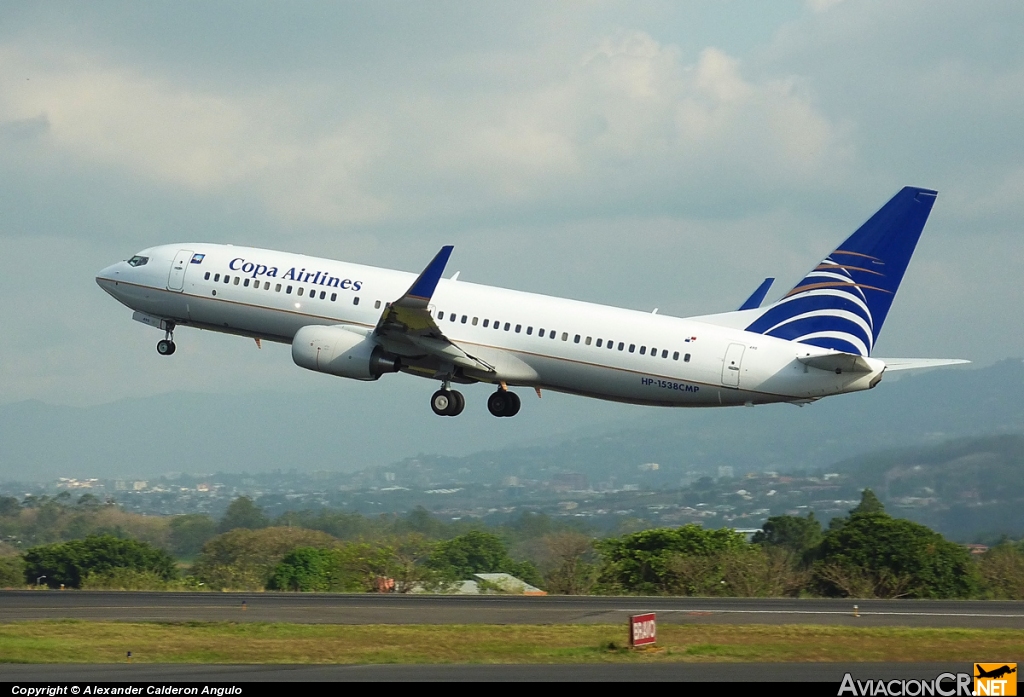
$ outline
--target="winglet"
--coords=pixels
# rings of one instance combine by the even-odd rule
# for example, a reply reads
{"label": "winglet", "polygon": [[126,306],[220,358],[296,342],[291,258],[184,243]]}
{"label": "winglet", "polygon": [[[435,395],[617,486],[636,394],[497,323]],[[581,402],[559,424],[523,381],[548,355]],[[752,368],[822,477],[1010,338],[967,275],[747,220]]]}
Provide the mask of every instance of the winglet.
{"label": "winglet", "polygon": [[418,277],[403,297],[398,300],[396,304],[406,307],[426,307],[430,300],[443,273],[454,247],[446,244],[437,254]]}
{"label": "winglet", "polygon": [[758,288],[754,292],[737,310],[741,311],[759,308],[775,279],[773,278],[766,278]]}

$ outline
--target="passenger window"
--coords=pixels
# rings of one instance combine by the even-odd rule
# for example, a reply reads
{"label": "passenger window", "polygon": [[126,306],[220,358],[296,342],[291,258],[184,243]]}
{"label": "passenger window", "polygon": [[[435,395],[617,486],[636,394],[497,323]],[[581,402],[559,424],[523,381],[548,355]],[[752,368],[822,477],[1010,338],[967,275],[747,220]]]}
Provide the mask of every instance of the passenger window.
{"label": "passenger window", "polygon": [[600,338],[598,338],[596,342],[596,347],[600,348],[601,346],[602,348],[602,339]]}
{"label": "passenger window", "polygon": [[487,328],[489,327],[489,319],[484,319],[482,327]]}
{"label": "passenger window", "polygon": [[462,324],[466,324],[468,319],[467,315],[462,315],[461,322]]}
{"label": "passenger window", "polygon": [[359,297],[357,296],[353,298],[353,305],[357,305],[356,306],[359,304]]}
{"label": "passenger window", "polygon": [[211,275],[210,272],[206,272],[204,278],[204,280],[209,280]]}
{"label": "passenger window", "polygon": [[472,322],[472,326],[477,326],[478,324],[478,317],[473,317]]}
{"label": "passenger window", "polygon": [[677,351],[673,353],[673,360],[678,360],[680,355],[678,351]]}
{"label": "passenger window", "polygon": [[493,324],[493,328],[497,329],[496,330],[500,329],[500,322],[498,321],[494,321]]}
{"label": "passenger window", "polygon": [[642,355],[646,355],[646,346],[641,346],[640,349],[639,353]]}
{"label": "passenger window", "polygon": [[690,362],[691,355],[688,353],[684,355],[684,362]]}
{"label": "passenger window", "polygon": [[224,281],[222,281],[226,284],[230,283],[231,277],[227,275],[224,276]]}
{"label": "passenger window", "polygon": [[556,331],[554,330],[550,330],[549,333],[549,337],[552,341],[556,339]]}
{"label": "passenger window", "polygon": [[568,336],[567,332],[563,332],[562,335],[562,341],[566,341],[568,340]]}
{"label": "passenger window", "polygon": [[592,339],[589,335],[585,340],[585,345],[589,346],[592,342]]}
{"label": "passenger window", "polygon": [[454,313],[450,313],[449,318],[451,322],[455,322],[457,319],[457,315]]}
{"label": "passenger window", "polygon": [[293,286],[289,285],[290,286],[287,286],[285,291],[287,295],[288,294],[291,294],[293,289]]}
{"label": "passenger window", "polygon": [[619,342],[618,345],[618,350],[621,351],[624,349],[624,344],[623,342]]}
{"label": "passenger window", "polygon": [[214,280],[215,282],[219,282],[220,280],[220,275],[219,273],[215,275]]}
{"label": "passenger window", "polygon": [[264,285],[264,289],[265,291],[269,291],[271,286],[270,282],[265,282]]}
{"label": "passenger window", "polygon": [[278,283],[275,288],[275,292],[280,292],[282,287],[282,284]]}
{"label": "passenger window", "polygon": [[545,331],[543,328],[539,328],[541,329],[538,329],[538,337],[540,338],[544,338],[545,336]]}
{"label": "passenger window", "polygon": [[243,284],[245,286],[243,287],[248,287],[250,284],[250,279],[248,278],[246,278]]}
{"label": "passenger window", "polygon": [[[610,340],[607,342],[607,346],[610,350],[614,348],[614,342]],[[620,349],[621,351],[621,346]]]}
{"label": "passenger window", "polygon": [[376,300],[375,303],[375,309],[380,309],[381,307],[381,302],[380,300]]}
{"label": "passenger window", "polygon": [[532,335],[533,329],[533,327],[532,326],[528,326],[526,331],[527,335]]}
{"label": "passenger window", "polygon": [[301,297],[304,293],[304,289],[303,287],[299,287],[297,291],[297,295]]}
{"label": "passenger window", "polygon": [[326,292],[324,291],[320,291],[319,298],[322,300],[326,298]]}
{"label": "passenger window", "polygon": [[335,302],[337,298],[337,293],[332,293],[330,298],[332,302]]}
{"label": "passenger window", "polygon": [[668,351],[666,350],[662,350],[662,354],[661,356],[663,359],[668,357]]}
{"label": "passenger window", "polygon": [[628,350],[630,353],[634,353],[636,346],[635,344],[630,344]]}
{"label": "passenger window", "polygon": [[577,334],[574,338],[574,343],[579,344],[581,340],[581,335]]}
{"label": "passenger window", "polygon": [[515,333],[520,333],[522,328],[522,326],[521,324],[517,324],[515,328]]}
{"label": "passenger window", "polygon": [[509,331],[510,329],[510,323],[506,322],[504,325],[504,331]]}

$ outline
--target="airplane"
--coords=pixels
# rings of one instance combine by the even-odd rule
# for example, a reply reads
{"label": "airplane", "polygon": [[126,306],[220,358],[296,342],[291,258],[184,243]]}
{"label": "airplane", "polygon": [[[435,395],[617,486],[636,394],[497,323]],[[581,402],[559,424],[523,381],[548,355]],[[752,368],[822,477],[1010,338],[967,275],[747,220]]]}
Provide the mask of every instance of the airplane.
{"label": "airplane", "polygon": [[175,353],[174,331],[182,325],[247,337],[290,344],[293,363],[309,370],[364,381],[378,380],[384,374],[402,372],[441,383],[429,404],[438,416],[457,416],[465,408],[465,397],[451,385],[484,383],[496,386],[486,405],[493,416],[512,417],[522,406],[514,387],[548,390],[633,404],[678,407],[710,407],[780,403],[807,404],[824,397],[875,388],[885,372],[967,363],[958,359],[882,359],[871,354],[938,192],[906,186],[777,302],[761,307],[773,279],[767,279],[737,311],[681,318],[542,295],[442,278],[454,247],[445,245],[419,274],[250,247],[203,243],[181,243],[151,247],[102,270],[95,279],[101,288],[131,310],[134,319],[165,332],[156,349],[164,357]]}

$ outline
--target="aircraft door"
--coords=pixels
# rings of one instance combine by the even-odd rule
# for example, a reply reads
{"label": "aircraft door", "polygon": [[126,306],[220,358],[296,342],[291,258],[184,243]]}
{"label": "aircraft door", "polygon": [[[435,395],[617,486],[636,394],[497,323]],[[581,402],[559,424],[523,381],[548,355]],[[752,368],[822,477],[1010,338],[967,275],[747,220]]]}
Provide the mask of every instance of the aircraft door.
{"label": "aircraft door", "polygon": [[183,290],[185,273],[194,253],[190,250],[179,250],[176,255],[172,263],[169,274],[167,284],[167,289],[179,292]]}
{"label": "aircraft door", "polygon": [[734,343],[729,345],[723,361],[722,384],[729,387],[739,388],[742,359],[745,349],[743,344]]}

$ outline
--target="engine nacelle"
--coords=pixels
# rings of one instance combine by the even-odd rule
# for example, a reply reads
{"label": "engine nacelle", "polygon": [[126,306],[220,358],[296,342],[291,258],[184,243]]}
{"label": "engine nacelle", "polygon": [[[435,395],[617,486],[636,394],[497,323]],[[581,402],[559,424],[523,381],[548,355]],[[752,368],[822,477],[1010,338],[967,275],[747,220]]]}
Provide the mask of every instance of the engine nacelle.
{"label": "engine nacelle", "polygon": [[292,347],[292,359],[298,366],[315,371],[358,380],[370,381],[378,379],[383,373],[396,372],[401,368],[399,358],[386,356],[383,348],[371,338],[372,330],[346,325],[327,326],[311,325],[300,328],[293,338]]}

